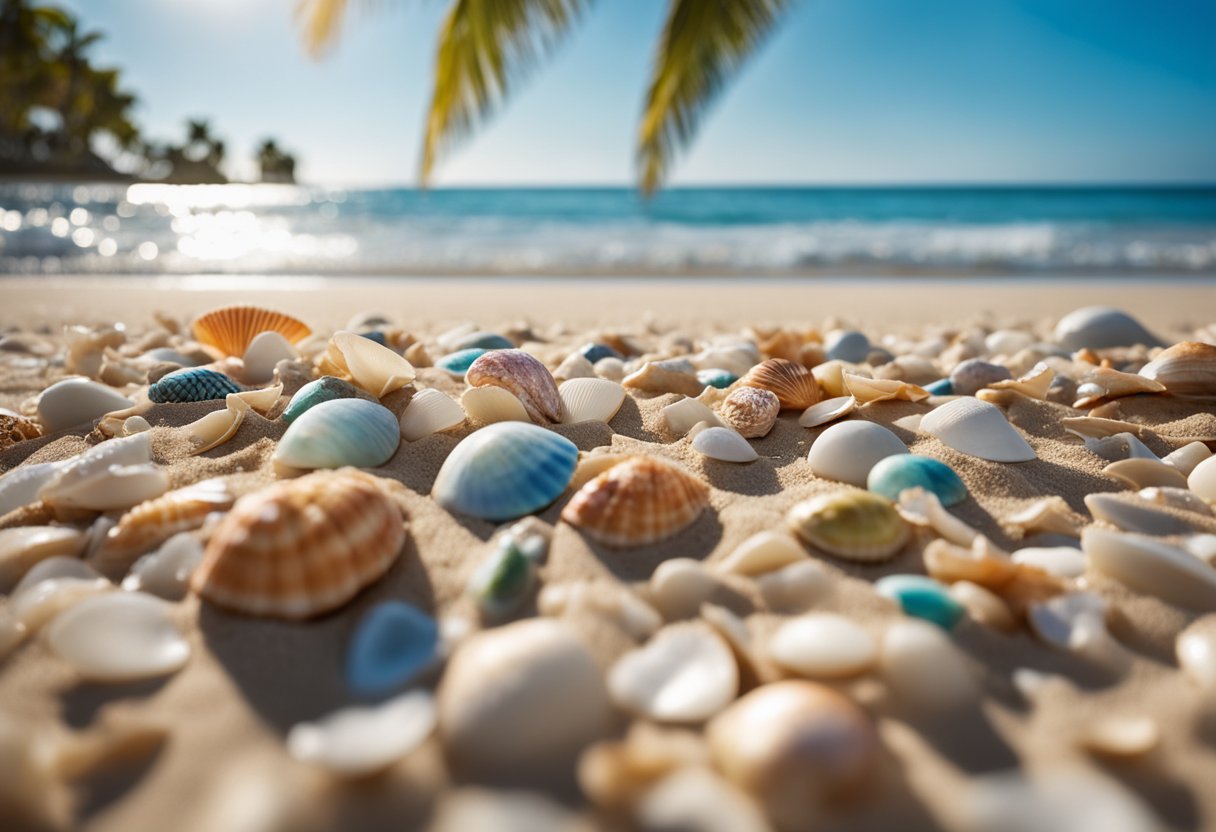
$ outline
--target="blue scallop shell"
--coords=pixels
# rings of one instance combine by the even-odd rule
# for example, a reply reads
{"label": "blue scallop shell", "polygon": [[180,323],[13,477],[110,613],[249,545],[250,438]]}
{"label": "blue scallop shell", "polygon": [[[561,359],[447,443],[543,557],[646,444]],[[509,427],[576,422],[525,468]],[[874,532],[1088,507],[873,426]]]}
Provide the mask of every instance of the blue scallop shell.
{"label": "blue scallop shell", "polygon": [[516,345],[503,336],[492,332],[474,332],[458,340],[454,346],[456,351],[474,348],[486,350],[513,349]]}
{"label": "blue scallop shell", "polygon": [[363,399],[345,398],[321,402],[300,414],[283,435],[273,457],[276,463],[299,469],[337,468],[345,466],[374,467],[384,464],[393,456],[400,442],[399,424],[396,415],[380,404]]}
{"label": "blue scallop shell", "polygon": [[196,402],[223,399],[230,393],[239,393],[242,389],[236,382],[222,373],[204,367],[196,367],[175,371],[162,377],[155,383],[149,387],[148,396],[153,403],[177,403]]}
{"label": "blue scallop shell", "polygon": [[604,358],[612,358],[623,359],[623,356],[616,350],[604,344],[592,343],[588,343],[577,351],[593,365]]}
{"label": "blue scallop shell", "polygon": [[348,687],[357,695],[372,697],[390,693],[408,683],[435,663],[439,653],[439,627],[433,618],[405,602],[391,600],[376,605],[361,619],[354,632],[347,652],[345,674]]}
{"label": "blue scallop shell", "polygon": [[922,575],[896,574],[879,579],[874,586],[878,594],[899,603],[905,614],[932,622],[947,630],[951,629],[964,615],[965,609],[949,592],[947,587],[934,579]]}
{"label": "blue scallop shell", "polygon": [[502,422],[490,425],[471,434],[458,444],[442,465],[433,486],[432,495],[441,506],[451,511],[487,520],[500,521],[517,518],[543,508],[558,498],[573,477],[578,457],[578,448],[565,437],[535,425],[518,422]]}
{"label": "blue scallop shell", "polygon": [[726,370],[725,369],[709,369],[701,370],[696,373],[696,377],[699,383],[716,388],[721,389],[728,387],[738,380],[738,376]]}
{"label": "blue scallop shell", "polygon": [[475,347],[456,351],[444,356],[435,361],[435,366],[445,370],[454,375],[463,377],[473,362],[488,350],[482,348]]}
{"label": "blue scallop shell", "polygon": [[282,418],[285,423],[290,424],[306,411],[324,401],[349,398],[366,398],[367,394],[348,382],[332,376],[325,376],[304,385],[294,394],[282,414]]}
{"label": "blue scallop shell", "polygon": [[952,506],[965,500],[968,494],[966,486],[953,469],[941,461],[921,455],[903,454],[881,459],[871,470],[867,479],[867,489],[897,503],[901,491],[909,488],[920,487],[935,494],[943,506]]}
{"label": "blue scallop shell", "polygon": [[947,396],[953,394],[953,386],[949,378],[943,378],[924,386],[924,389],[932,395],[939,396]]}

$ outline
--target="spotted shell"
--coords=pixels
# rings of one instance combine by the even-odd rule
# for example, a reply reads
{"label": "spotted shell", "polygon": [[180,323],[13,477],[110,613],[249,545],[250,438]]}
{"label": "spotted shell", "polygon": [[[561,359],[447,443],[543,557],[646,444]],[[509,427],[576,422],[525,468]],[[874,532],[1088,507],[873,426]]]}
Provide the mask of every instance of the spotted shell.
{"label": "spotted shell", "polygon": [[542,362],[524,351],[511,349],[486,352],[473,361],[466,374],[466,381],[471,387],[494,386],[506,389],[519,399],[533,422],[543,425],[560,422],[562,415],[562,404],[556,383],[552,375]]}
{"label": "spotted shell", "polygon": [[753,367],[743,378],[741,384],[745,386],[767,390],[777,395],[782,410],[804,410],[818,402],[821,397],[821,392],[813,375],[802,365],[780,358],[771,358]]}
{"label": "spotted shell", "polygon": [[634,456],[609,468],[584,485],[562,511],[561,519],[585,532],[589,536],[608,546],[621,547],[646,545],[671,537],[691,525],[708,505],[709,487],[681,467],[652,457]]}
{"label": "spotted shell", "polygon": [[788,517],[791,529],[805,542],[827,553],[845,560],[862,563],[875,563],[893,558],[908,541],[912,531],[889,500],[871,492],[852,491],[822,495],[795,505]]}
{"label": "spotted shell", "polygon": [[209,602],[239,613],[293,620],[310,618],[341,607],[365,587],[380,578],[398,558],[405,536],[401,511],[373,476],[351,469],[315,472],[296,479],[282,481],[240,499],[217,527],[206,548],[202,562],[191,578],[191,588]]}
{"label": "spotted shell", "polygon": [[241,388],[236,382],[222,373],[201,367],[183,369],[167,374],[149,387],[148,398],[155,403],[177,403],[196,402],[223,399],[229,394],[241,392]]}
{"label": "spotted shell", "polygon": [[202,315],[193,322],[192,329],[195,339],[204,344],[215,347],[228,356],[243,356],[253,339],[262,332],[273,331],[283,336],[290,343],[297,343],[311,334],[311,329],[301,321],[284,314],[258,307],[237,305],[217,309]]}
{"label": "spotted shell", "polygon": [[757,438],[767,435],[775,423],[781,407],[779,397],[769,390],[746,386],[741,386],[732,391],[720,405],[718,413],[722,420],[746,438]]}

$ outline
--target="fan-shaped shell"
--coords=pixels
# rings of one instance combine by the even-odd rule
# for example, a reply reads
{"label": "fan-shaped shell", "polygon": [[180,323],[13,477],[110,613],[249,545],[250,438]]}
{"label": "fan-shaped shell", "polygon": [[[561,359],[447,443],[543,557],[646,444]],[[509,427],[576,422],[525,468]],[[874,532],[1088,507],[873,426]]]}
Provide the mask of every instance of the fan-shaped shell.
{"label": "fan-shaped shell", "polygon": [[388,461],[396,451],[401,439],[398,419],[392,412],[378,403],[361,399],[335,399],[318,404],[296,419],[283,435],[272,458],[277,466],[299,469],[336,468],[345,466],[376,467]]}
{"label": "fan-shaped shell", "polygon": [[306,619],[341,607],[365,587],[380,578],[398,558],[405,536],[401,511],[376,482],[376,477],[352,470],[317,471],[296,479],[279,482],[240,499],[217,527],[206,548],[203,561],[191,577],[191,588],[210,603],[244,614],[290,619]]}
{"label": "fan-shaped shell", "polygon": [[901,550],[910,537],[911,529],[887,499],[868,492],[850,491],[822,495],[795,505],[788,517],[791,529],[805,542],[827,553],[843,559],[861,563],[872,563],[891,559]]}
{"label": "fan-shaped shell", "polygon": [[518,397],[504,388],[490,385],[479,387],[471,387],[461,395],[460,406],[465,414],[474,422],[484,424],[491,424],[508,421],[532,422],[528,412]]}
{"label": "fan-shaped shell", "polygon": [[311,334],[311,329],[304,323],[288,315],[254,306],[237,305],[217,309],[199,316],[192,325],[193,336],[200,342],[215,347],[228,356],[243,356],[257,334],[265,332],[276,332],[294,345]]}
{"label": "fan-shaped shell", "polygon": [[563,422],[570,423],[589,421],[608,422],[616,415],[624,401],[626,393],[623,386],[610,380],[597,378],[579,378],[566,381],[558,388],[563,407]]}
{"label": "fan-shaped shell", "polygon": [[1141,369],[1139,375],[1164,385],[1167,391],[1175,395],[1216,396],[1216,346],[1200,342],[1186,341],[1169,347]]}
{"label": "fan-shaped shell", "polygon": [[562,414],[562,403],[555,380],[545,365],[533,356],[521,350],[492,350],[480,356],[470,365],[466,374],[466,381],[471,387],[490,386],[501,387],[514,395],[520,400],[532,421],[542,425],[559,422]]}
{"label": "fan-shaped shell", "polygon": [[871,469],[881,460],[891,456],[907,454],[908,450],[902,441],[891,430],[872,422],[855,420],[833,425],[824,430],[814,442],[808,454],[808,462],[816,476],[864,487]]}
{"label": "fan-shaped shell", "polygon": [[766,389],[744,386],[734,388],[719,407],[718,414],[723,421],[745,438],[759,438],[768,434],[776,422],[781,406],[778,395]]}
{"label": "fan-shaped shell", "polygon": [[673,536],[693,523],[708,504],[709,487],[679,466],[651,457],[634,456],[604,471],[581,488],[562,511],[561,518],[603,544],[618,547],[646,545]]}
{"label": "fan-shaped shell", "polygon": [[513,519],[543,508],[557,499],[572,478],[578,459],[578,448],[563,436],[531,424],[518,422],[500,422],[475,431],[456,446],[441,466],[432,489],[432,497],[447,510],[495,521]]}
{"label": "fan-shaped shell", "polygon": [[770,358],[753,367],[743,378],[741,385],[768,390],[777,395],[782,410],[804,410],[818,402],[822,396],[818,385],[810,371],[801,365],[782,358]]}
{"label": "fan-shaped shell", "polygon": [[155,403],[177,403],[196,402],[223,399],[229,394],[241,392],[241,388],[235,381],[222,373],[203,367],[179,369],[162,377],[148,389],[148,398]]}
{"label": "fan-shaped shell", "polygon": [[401,435],[407,441],[415,441],[435,433],[447,430],[464,423],[465,413],[457,402],[437,389],[427,388],[414,395],[400,417],[399,424]]}
{"label": "fan-shaped shell", "polygon": [[964,397],[948,402],[925,415],[920,424],[921,431],[938,439],[950,447],[963,453],[996,462],[1022,462],[1036,459],[1035,452],[1022,436],[1006,419],[998,407],[971,397]]}

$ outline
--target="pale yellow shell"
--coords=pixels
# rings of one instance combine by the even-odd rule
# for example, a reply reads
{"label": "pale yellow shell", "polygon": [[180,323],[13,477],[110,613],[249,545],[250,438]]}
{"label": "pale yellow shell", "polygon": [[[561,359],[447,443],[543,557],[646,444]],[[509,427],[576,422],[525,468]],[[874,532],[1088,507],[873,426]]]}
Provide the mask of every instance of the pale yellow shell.
{"label": "pale yellow shell", "polygon": [[745,386],[733,389],[719,407],[718,414],[727,425],[733,428],[746,438],[757,438],[767,435],[777,420],[781,405],[777,394],[765,389]]}
{"label": "pale yellow shell", "polygon": [[561,520],[579,528],[589,536],[608,546],[621,547],[646,545],[673,536],[693,523],[708,504],[709,487],[683,468],[652,457],[634,456],[611,467],[591,480],[576,493],[561,513]]}
{"label": "pale yellow shell", "polygon": [[532,422],[543,425],[560,422],[562,414],[562,405],[555,379],[543,363],[533,356],[521,350],[492,350],[478,357],[470,366],[464,379],[472,387],[493,386],[503,388],[518,398]]}
{"label": "pale yellow shell", "polygon": [[297,343],[311,334],[311,329],[304,323],[288,315],[258,307],[237,305],[217,309],[199,316],[192,325],[194,337],[200,342],[216,348],[228,356],[243,356],[254,337],[263,332],[270,331],[279,333],[290,343]]}
{"label": "pale yellow shell", "polygon": [[741,385],[768,390],[777,396],[782,410],[804,410],[818,402],[822,396],[818,384],[810,371],[800,364],[781,358],[771,358],[753,367],[741,380]]}
{"label": "pale yellow shell", "polygon": [[1186,341],[1169,347],[1141,369],[1139,375],[1160,383],[1172,394],[1191,396],[1216,396],[1216,346],[1200,342]]}
{"label": "pale yellow shell", "polygon": [[873,563],[887,560],[895,556],[909,540],[911,529],[889,501],[878,495],[863,490],[826,494],[795,505],[789,514],[790,529],[803,541],[833,556],[858,563]]}

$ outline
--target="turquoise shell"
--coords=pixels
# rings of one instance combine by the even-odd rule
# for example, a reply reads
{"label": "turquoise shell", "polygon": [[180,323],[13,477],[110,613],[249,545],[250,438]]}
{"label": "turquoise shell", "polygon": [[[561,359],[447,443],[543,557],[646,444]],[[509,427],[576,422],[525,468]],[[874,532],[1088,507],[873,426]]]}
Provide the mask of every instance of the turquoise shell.
{"label": "turquoise shell", "polygon": [[223,399],[230,393],[239,393],[242,389],[236,382],[222,373],[204,367],[195,367],[175,371],[162,377],[155,383],[149,387],[148,396],[153,403],[179,403],[196,402]]}
{"label": "turquoise shell", "polygon": [[952,506],[965,500],[968,495],[966,486],[953,469],[941,461],[921,455],[903,454],[881,459],[871,470],[867,479],[867,489],[897,503],[902,491],[909,488],[920,487],[935,494],[943,506]]}
{"label": "turquoise shell", "polygon": [[273,456],[275,462],[294,468],[306,469],[337,468],[345,466],[374,467],[384,464],[393,456],[400,442],[400,432],[397,416],[380,404],[362,399],[348,398],[321,402],[298,416],[285,432]]}
{"label": "turquoise shell", "polygon": [[571,441],[556,433],[534,425],[520,422],[501,422],[484,427],[465,438],[451,452],[439,470],[431,493],[437,503],[450,511],[494,521],[514,519],[541,509],[555,501],[572,479],[578,458],[578,449]]}
{"label": "turquoise shell", "polygon": [[738,380],[738,376],[726,370],[720,369],[708,369],[698,371],[696,374],[697,379],[701,384],[720,389],[728,387]]}
{"label": "turquoise shell", "polygon": [[404,602],[393,600],[377,604],[361,619],[354,632],[347,650],[345,676],[348,688],[359,696],[374,697],[393,692],[407,684],[435,663],[439,655],[440,637],[438,625],[432,617]]}
{"label": "turquoise shell", "polygon": [[338,399],[353,398],[366,398],[367,394],[348,382],[331,376],[326,376],[303,385],[293,396],[282,414],[282,418],[285,423],[290,424],[306,411],[322,402]]}
{"label": "turquoise shell", "polygon": [[887,576],[878,580],[874,586],[879,595],[896,601],[907,615],[927,620],[947,630],[952,629],[963,616],[966,609],[948,591],[946,585],[925,576],[903,574]]}
{"label": "turquoise shell", "polygon": [[455,345],[456,351],[474,348],[485,350],[515,349],[515,344],[503,336],[493,332],[475,332],[460,339]]}
{"label": "turquoise shell", "polygon": [[588,343],[577,351],[593,365],[604,358],[610,358],[623,359],[623,356],[616,350],[604,344],[592,343]]}
{"label": "turquoise shell", "polygon": [[435,361],[435,366],[455,375],[463,377],[473,362],[479,357],[489,351],[483,348],[474,347],[457,351],[444,356]]}
{"label": "turquoise shell", "polygon": [[468,586],[468,592],[476,601],[481,612],[488,617],[496,618],[505,617],[519,607],[536,583],[537,565],[536,558],[511,533],[503,536],[498,545],[473,575]]}
{"label": "turquoise shell", "polygon": [[947,396],[953,394],[953,387],[949,378],[943,378],[929,384],[923,388],[932,395],[937,396]]}

